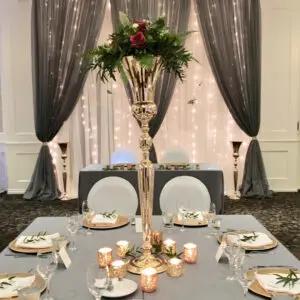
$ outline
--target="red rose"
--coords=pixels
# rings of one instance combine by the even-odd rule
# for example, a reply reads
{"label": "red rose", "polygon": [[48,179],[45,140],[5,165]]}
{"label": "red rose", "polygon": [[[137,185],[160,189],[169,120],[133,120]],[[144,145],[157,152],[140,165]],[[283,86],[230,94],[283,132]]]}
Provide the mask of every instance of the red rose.
{"label": "red rose", "polygon": [[145,32],[146,26],[147,25],[145,21],[134,21],[134,24],[137,24],[139,27],[139,31],[143,32],[144,30]]}
{"label": "red rose", "polygon": [[132,47],[135,48],[141,48],[145,47],[145,43],[146,39],[143,33],[141,32],[136,33],[138,34],[132,35],[130,37],[130,42]]}

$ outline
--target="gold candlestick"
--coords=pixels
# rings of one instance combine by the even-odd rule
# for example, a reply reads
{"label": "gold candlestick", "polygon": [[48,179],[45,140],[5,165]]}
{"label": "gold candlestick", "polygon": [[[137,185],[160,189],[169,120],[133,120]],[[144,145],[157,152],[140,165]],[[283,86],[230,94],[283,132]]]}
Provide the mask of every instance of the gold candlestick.
{"label": "gold candlestick", "polygon": [[154,168],[152,163],[149,158],[149,152],[152,146],[152,139],[149,133],[149,122],[157,113],[157,107],[154,102],[155,88],[156,83],[160,75],[162,69],[160,57],[155,57],[151,68],[144,69],[138,60],[132,56],[125,56],[122,61],[123,70],[126,74],[133,94],[133,101],[132,110],[134,117],[141,123],[141,135],[139,141],[140,148],[142,151],[142,159],[140,162],[138,170],[138,178],[140,205],[142,219],[143,235],[143,252],[142,256],[131,260],[128,266],[128,271],[134,273],[140,274],[143,269],[151,267],[155,269],[158,273],[166,271],[167,265],[164,259],[152,255],[151,252],[152,247],[151,242],[152,221],[153,203],[154,179]]}
{"label": "gold candlestick", "polygon": [[67,193],[67,166],[66,162],[67,158],[67,153],[68,143],[64,142],[62,143],[58,143],[58,144],[60,148],[62,153],[61,157],[63,162],[63,187],[64,189],[62,194],[60,198],[62,200],[69,200],[70,198]]}
{"label": "gold candlestick", "polygon": [[242,143],[241,141],[232,141],[233,152],[234,162],[234,169],[233,173],[234,183],[234,194],[229,197],[232,200],[238,200],[240,199],[240,195],[239,197],[237,189],[238,179],[238,166],[239,150]]}

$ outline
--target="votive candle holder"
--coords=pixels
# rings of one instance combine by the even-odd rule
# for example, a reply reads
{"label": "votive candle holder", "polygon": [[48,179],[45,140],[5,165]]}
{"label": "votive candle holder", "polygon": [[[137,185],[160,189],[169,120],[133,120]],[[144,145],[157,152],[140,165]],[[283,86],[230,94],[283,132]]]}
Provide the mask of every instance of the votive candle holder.
{"label": "votive candle holder", "polygon": [[108,247],[103,247],[98,250],[98,262],[99,266],[103,268],[111,264],[112,260],[112,249]]}
{"label": "votive candle holder", "polygon": [[163,241],[163,235],[161,231],[152,231],[151,236],[151,245],[161,245]]}
{"label": "votive candle holder", "polygon": [[163,242],[163,248],[162,246],[163,253],[167,254],[166,253],[168,252],[173,255],[177,254],[176,253],[176,243],[175,241],[171,239],[168,239]]}
{"label": "votive candle holder", "polygon": [[184,245],[183,252],[183,259],[186,263],[193,264],[197,262],[198,252],[197,247],[198,246],[192,243],[188,243]]}
{"label": "votive candle holder", "polygon": [[111,267],[113,275],[113,277],[118,277],[116,278],[121,279],[125,277],[127,273],[127,268],[125,262],[121,260],[116,260],[111,263]]}
{"label": "votive candle holder", "polygon": [[180,259],[175,257],[170,259],[167,264],[167,274],[172,277],[180,277],[182,274],[183,276],[184,268],[184,264],[183,260]]}
{"label": "votive candle holder", "polygon": [[143,291],[143,292],[150,293],[151,293],[157,290],[158,284],[158,276],[156,270],[153,268],[146,268],[142,270],[141,275],[141,287]]}
{"label": "votive candle holder", "polygon": [[125,240],[121,240],[116,243],[116,255],[121,258],[125,257],[125,256],[129,249],[129,242]]}

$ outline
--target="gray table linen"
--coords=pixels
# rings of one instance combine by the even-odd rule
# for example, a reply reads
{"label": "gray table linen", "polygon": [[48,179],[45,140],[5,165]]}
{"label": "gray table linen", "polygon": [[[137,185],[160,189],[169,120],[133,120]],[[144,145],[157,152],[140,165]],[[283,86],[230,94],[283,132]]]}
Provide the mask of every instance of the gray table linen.
{"label": "gray table linen", "polygon": [[[142,293],[140,288],[132,295],[123,299],[184,300],[196,300],[200,299],[213,300],[232,300],[243,299],[242,289],[236,281],[226,281],[226,277],[229,273],[229,268],[226,262],[219,263],[215,262],[215,254],[219,245],[214,238],[209,239],[205,236],[209,232],[209,228],[186,228],[184,232],[180,232],[178,227],[172,232],[164,232],[164,239],[169,237],[176,241],[178,250],[182,249],[183,243],[190,242],[197,244],[199,253],[198,263],[191,265],[185,264],[185,274],[179,278],[171,278],[165,273],[159,275],[158,290],[152,294]],[[129,225],[115,230],[93,231],[93,236],[86,236],[79,234],[77,238],[78,253],[70,253],[72,264],[69,269],[59,269],[54,276],[51,287],[53,297],[57,300],[88,300],[94,298],[88,293],[86,282],[86,272],[88,265],[97,262],[97,250],[101,247],[108,246],[114,249],[116,241],[126,239],[138,245],[142,244],[142,233],[135,233],[135,227]],[[300,268],[300,262],[281,244],[270,253],[263,252],[246,256],[245,267],[253,267],[259,265],[267,266],[282,265]],[[4,255],[12,252],[6,248],[0,255],[0,272],[26,272],[36,268],[36,256],[16,258]],[[234,229],[254,230],[269,233],[252,215],[236,216],[221,216],[222,220],[221,230]],[[34,234],[42,230],[67,234],[65,227],[67,219],[63,217],[44,217],[36,219],[22,234]],[[153,220],[153,228],[162,229],[161,217],[155,216]],[[128,274],[129,278],[139,283],[140,278],[138,275]],[[246,299],[262,299],[258,296],[249,294]]]}
{"label": "gray table linen", "polygon": [[[159,198],[162,190],[166,183],[173,178],[179,176],[192,176],[202,181],[209,191],[212,202],[214,202],[216,206],[216,210],[218,214],[222,214],[224,211],[224,182],[222,170],[212,165],[206,164],[200,164],[200,170],[195,169],[195,165],[191,164],[192,170],[158,170],[157,164],[155,167],[154,198],[153,215],[161,215],[159,203]],[[86,200],[90,190],[95,183],[101,179],[111,176],[121,177],[129,181],[133,185],[138,195],[138,186],[137,171],[124,171],[120,170],[116,171],[109,171],[103,170],[101,165],[89,165],[80,172],[79,178],[78,207],[80,212],[82,201]],[[140,207],[138,207],[137,214],[140,214]]]}

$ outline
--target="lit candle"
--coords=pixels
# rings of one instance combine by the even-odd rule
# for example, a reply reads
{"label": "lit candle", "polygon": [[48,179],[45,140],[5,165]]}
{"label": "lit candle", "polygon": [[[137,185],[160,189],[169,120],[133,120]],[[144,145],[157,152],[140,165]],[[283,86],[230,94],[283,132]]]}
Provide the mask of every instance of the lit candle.
{"label": "lit candle", "polygon": [[104,268],[105,267],[108,265],[110,265],[112,261],[112,249],[107,247],[103,247],[105,248],[100,248],[98,251],[98,264],[102,267]]}
{"label": "lit candle", "polygon": [[141,287],[144,292],[150,293],[156,291],[158,283],[158,278],[156,270],[153,268],[145,268],[147,269],[143,269],[141,273]]}
{"label": "lit candle", "polygon": [[127,274],[127,270],[125,262],[121,260],[116,260],[111,263],[111,267],[113,271],[113,276],[118,278],[121,279]]}
{"label": "lit candle", "polygon": [[168,239],[163,242],[163,253],[167,253],[167,252],[174,255],[176,254],[176,242],[171,239]]}
{"label": "lit candle", "polygon": [[196,263],[197,259],[198,252],[197,249],[197,245],[196,245],[192,243],[188,243],[184,245],[183,254],[183,260],[187,263],[192,264]]}
{"label": "lit candle", "polygon": [[121,240],[123,241],[118,241],[116,244],[116,255],[121,258],[125,257],[125,256],[129,249],[129,242],[125,240]]}
{"label": "lit candle", "polygon": [[163,240],[162,233],[161,231],[153,231],[151,235],[151,245],[161,245],[162,243],[162,238]]}
{"label": "lit candle", "polygon": [[172,277],[178,277],[182,275],[184,270],[184,264],[182,260],[177,258],[171,258],[168,262],[167,271],[168,275],[170,275]]}

